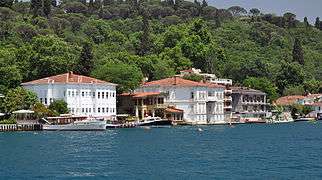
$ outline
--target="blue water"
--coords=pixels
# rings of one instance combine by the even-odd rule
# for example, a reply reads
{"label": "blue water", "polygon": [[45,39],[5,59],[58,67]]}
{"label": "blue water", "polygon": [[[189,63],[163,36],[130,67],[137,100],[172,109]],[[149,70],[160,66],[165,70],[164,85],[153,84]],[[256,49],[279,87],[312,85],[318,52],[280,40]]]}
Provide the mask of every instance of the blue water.
{"label": "blue water", "polygon": [[200,127],[205,131],[201,132],[197,131],[198,127],[187,126],[183,127],[153,128],[149,130],[139,128],[135,129],[124,129],[108,130],[104,132],[22,132],[0,133],[0,179],[135,179],[268,179],[322,179],[322,123],[312,123],[304,122],[287,124],[238,125],[234,128],[227,126],[208,126]]}

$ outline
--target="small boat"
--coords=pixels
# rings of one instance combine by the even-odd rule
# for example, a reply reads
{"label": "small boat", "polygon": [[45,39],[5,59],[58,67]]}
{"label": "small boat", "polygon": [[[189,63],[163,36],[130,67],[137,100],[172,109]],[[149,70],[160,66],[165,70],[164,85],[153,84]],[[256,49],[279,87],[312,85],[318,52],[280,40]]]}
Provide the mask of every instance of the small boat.
{"label": "small boat", "polygon": [[172,125],[172,122],[170,120],[166,119],[162,119],[159,117],[148,117],[144,119],[143,120],[138,122],[138,124],[137,122],[138,126],[155,126],[168,125]]}
{"label": "small boat", "polygon": [[295,122],[306,121],[315,121],[315,118],[307,117],[301,117],[303,118],[296,119]]}
{"label": "small boat", "polygon": [[92,119],[86,119],[88,120],[76,121],[75,122],[68,124],[57,125],[53,124],[44,124],[43,126],[43,130],[50,131],[99,131],[106,130],[106,121],[102,120]]}

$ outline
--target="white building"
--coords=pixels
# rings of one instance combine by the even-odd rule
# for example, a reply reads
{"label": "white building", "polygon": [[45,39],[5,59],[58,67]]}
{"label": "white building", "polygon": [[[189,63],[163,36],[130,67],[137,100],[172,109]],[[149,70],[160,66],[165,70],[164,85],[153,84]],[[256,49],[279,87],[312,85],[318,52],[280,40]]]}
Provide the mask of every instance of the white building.
{"label": "white building", "polygon": [[135,92],[162,92],[167,94],[167,96],[164,103],[170,106],[173,106],[184,111],[183,115],[183,119],[187,122],[193,124],[216,124],[225,123],[224,118],[224,94],[225,86],[209,83],[193,82],[195,81],[186,80],[179,77],[174,77],[145,83]]}
{"label": "white building", "polygon": [[82,115],[100,117],[106,117],[116,115],[116,84],[114,84],[93,78],[80,75],[73,74],[73,71],[68,73],[62,74],[45,78],[40,79],[28,82],[22,84],[25,88],[30,90],[36,93],[39,99],[44,105],[49,106],[51,102],[57,99],[61,99],[67,102],[70,113],[77,115]]}

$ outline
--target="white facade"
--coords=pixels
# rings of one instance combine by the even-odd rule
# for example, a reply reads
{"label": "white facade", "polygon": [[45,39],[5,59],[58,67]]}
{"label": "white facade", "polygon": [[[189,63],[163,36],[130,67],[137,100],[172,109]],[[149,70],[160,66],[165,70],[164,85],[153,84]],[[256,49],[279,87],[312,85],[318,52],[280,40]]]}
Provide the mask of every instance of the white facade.
{"label": "white facade", "polygon": [[139,89],[135,92],[163,92],[168,94],[167,98],[165,99],[165,103],[171,106],[175,106],[175,107],[184,111],[184,115],[183,119],[187,122],[193,124],[216,124],[225,123],[224,118],[224,88],[217,88],[193,86],[181,87],[183,86],[152,86],[144,87],[144,86]]}
{"label": "white facade", "polygon": [[40,102],[47,106],[52,102],[59,99],[63,100],[67,103],[68,107],[70,113],[76,115],[80,115],[100,117],[105,117],[109,116],[116,115],[116,85],[111,83],[75,83],[77,82],[69,83],[55,83],[55,81],[48,81],[48,83],[35,83],[31,82],[22,84],[24,87],[36,93],[38,97]]}

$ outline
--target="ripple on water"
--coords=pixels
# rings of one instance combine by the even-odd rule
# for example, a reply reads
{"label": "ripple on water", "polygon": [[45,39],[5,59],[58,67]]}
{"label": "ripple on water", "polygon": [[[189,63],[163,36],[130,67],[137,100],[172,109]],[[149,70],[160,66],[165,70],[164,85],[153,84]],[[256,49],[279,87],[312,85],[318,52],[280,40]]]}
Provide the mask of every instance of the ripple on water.
{"label": "ripple on water", "polygon": [[[40,132],[36,134],[30,132],[0,133],[0,179],[16,178],[21,179],[25,177],[45,179],[56,178],[70,178],[121,179],[257,179],[313,179],[322,179],[322,159],[320,155],[322,151],[322,123],[313,124],[305,123],[297,123],[293,124],[273,125],[237,125],[234,129],[227,126],[204,126],[196,127],[192,126],[161,128],[153,128],[149,130],[139,129],[122,129],[108,130],[104,132]],[[202,132],[197,130],[202,127]]]}

